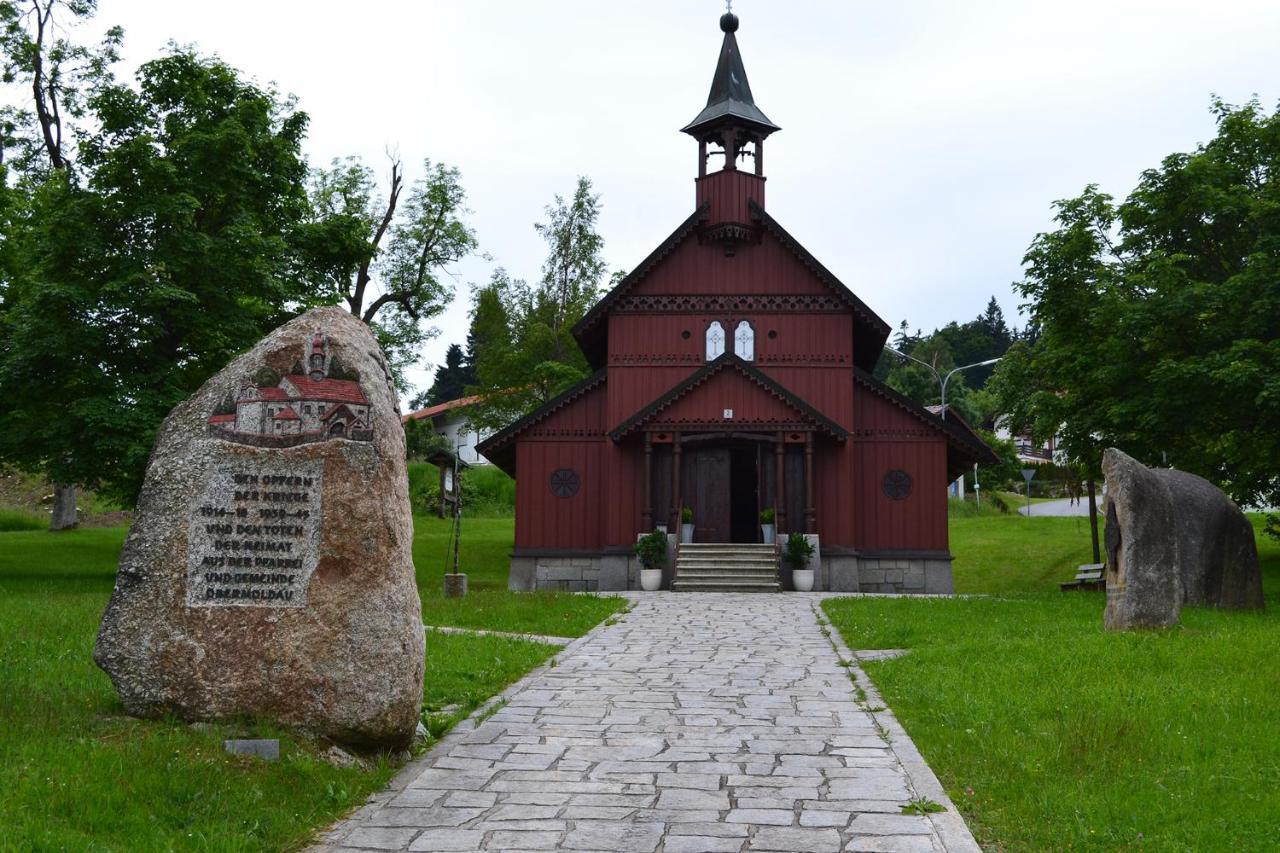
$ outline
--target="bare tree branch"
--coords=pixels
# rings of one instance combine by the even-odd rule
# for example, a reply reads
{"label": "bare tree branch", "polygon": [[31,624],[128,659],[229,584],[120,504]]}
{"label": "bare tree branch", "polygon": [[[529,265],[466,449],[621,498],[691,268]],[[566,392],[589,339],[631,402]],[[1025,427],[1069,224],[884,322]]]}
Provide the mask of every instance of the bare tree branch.
{"label": "bare tree branch", "polygon": [[[363,260],[358,269],[354,290],[348,298],[348,302],[351,312],[358,315],[361,313],[366,290],[371,279],[370,268],[379,251],[380,244],[393,219],[402,187],[402,175],[400,161],[396,160],[392,163],[390,190],[386,210],[372,238],[370,254]],[[370,314],[366,312],[366,322],[370,318]]]}
{"label": "bare tree branch", "polygon": [[35,44],[32,59],[32,84],[35,108],[47,153],[54,169],[64,169],[68,165],[62,151],[61,125],[55,100],[52,114],[46,99],[47,89],[43,55],[46,33],[48,29],[56,0],[49,0],[45,6],[41,6],[38,0],[33,0],[33,10],[35,14],[36,30]]}

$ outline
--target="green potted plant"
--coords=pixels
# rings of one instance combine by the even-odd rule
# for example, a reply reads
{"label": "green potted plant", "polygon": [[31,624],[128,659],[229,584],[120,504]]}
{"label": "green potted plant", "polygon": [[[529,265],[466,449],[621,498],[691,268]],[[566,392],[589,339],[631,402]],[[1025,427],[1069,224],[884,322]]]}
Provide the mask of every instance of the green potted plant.
{"label": "green potted plant", "polygon": [[634,547],[634,553],[640,558],[642,565],[640,576],[641,588],[646,591],[655,591],[661,588],[663,568],[667,560],[667,538],[664,532],[654,531],[639,538]]}
{"label": "green potted plant", "polygon": [[809,561],[815,550],[814,545],[802,534],[793,532],[787,538],[783,548],[782,559],[792,568],[792,580],[796,591],[807,592],[812,590],[814,585],[814,571],[809,567]]}
{"label": "green potted plant", "polygon": [[775,541],[775,510],[772,508],[764,508],[759,515],[762,533],[762,542],[765,544],[773,544]]}
{"label": "green potted plant", "polygon": [[681,511],[681,543],[692,543],[694,534],[693,511],[690,507],[684,506]]}

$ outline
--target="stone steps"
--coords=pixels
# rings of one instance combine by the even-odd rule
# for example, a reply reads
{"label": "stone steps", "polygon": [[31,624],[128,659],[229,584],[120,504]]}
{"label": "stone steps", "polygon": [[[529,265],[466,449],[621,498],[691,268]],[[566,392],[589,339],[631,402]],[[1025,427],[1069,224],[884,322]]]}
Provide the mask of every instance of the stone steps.
{"label": "stone steps", "polygon": [[680,546],[676,563],[676,572],[672,587],[676,591],[771,592],[780,591],[776,550],[772,544],[686,543]]}

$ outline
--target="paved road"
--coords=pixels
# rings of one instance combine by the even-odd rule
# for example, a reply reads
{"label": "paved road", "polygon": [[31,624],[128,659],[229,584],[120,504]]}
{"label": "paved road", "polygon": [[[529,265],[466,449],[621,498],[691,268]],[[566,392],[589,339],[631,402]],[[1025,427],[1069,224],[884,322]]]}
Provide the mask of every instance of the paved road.
{"label": "paved road", "polygon": [[[1079,501],[1073,504],[1070,499],[1062,499],[1032,504],[1030,517],[1043,516],[1065,517],[1078,516],[1088,516],[1088,497],[1082,497]],[[1028,515],[1026,503],[1021,503],[1018,508],[1018,512],[1023,515]],[[1101,514],[1102,497],[1100,493],[1096,499]]]}
{"label": "paved road", "polygon": [[[972,837],[933,775],[861,671],[841,643],[839,655],[814,614],[820,594],[635,594],[635,609],[615,625],[600,628],[561,651],[556,664],[533,673],[508,692],[506,705],[474,728],[460,726],[426,755],[406,767],[389,788],[326,836],[319,850],[474,851],[478,850],[721,851],[977,851]],[[946,806],[947,811],[929,816],[902,814],[902,805],[925,797]],[[850,672],[869,690],[865,703],[855,700]]]}

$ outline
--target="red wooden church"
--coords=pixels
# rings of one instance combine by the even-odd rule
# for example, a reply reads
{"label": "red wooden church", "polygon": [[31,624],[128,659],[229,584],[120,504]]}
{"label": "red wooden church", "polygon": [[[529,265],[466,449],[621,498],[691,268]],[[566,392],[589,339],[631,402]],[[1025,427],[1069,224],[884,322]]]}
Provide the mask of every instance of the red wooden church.
{"label": "red wooden church", "polygon": [[695,542],[760,543],[760,511],[774,508],[777,533],[810,533],[818,546],[816,588],[846,591],[951,592],[946,484],[976,462],[994,461],[991,451],[955,415],[944,421],[871,377],[891,328],[765,211],[764,140],[778,129],[754,103],[736,40],[737,17],[722,16],[723,43],[706,108],[683,130],[699,143],[695,210],[651,254],[599,301],[573,330],[595,372],[589,378],[479,445],[484,455],[517,479],[516,532],[510,588],[636,589],[637,565],[630,552],[638,535],[662,527],[677,532],[682,506],[693,509]]}

